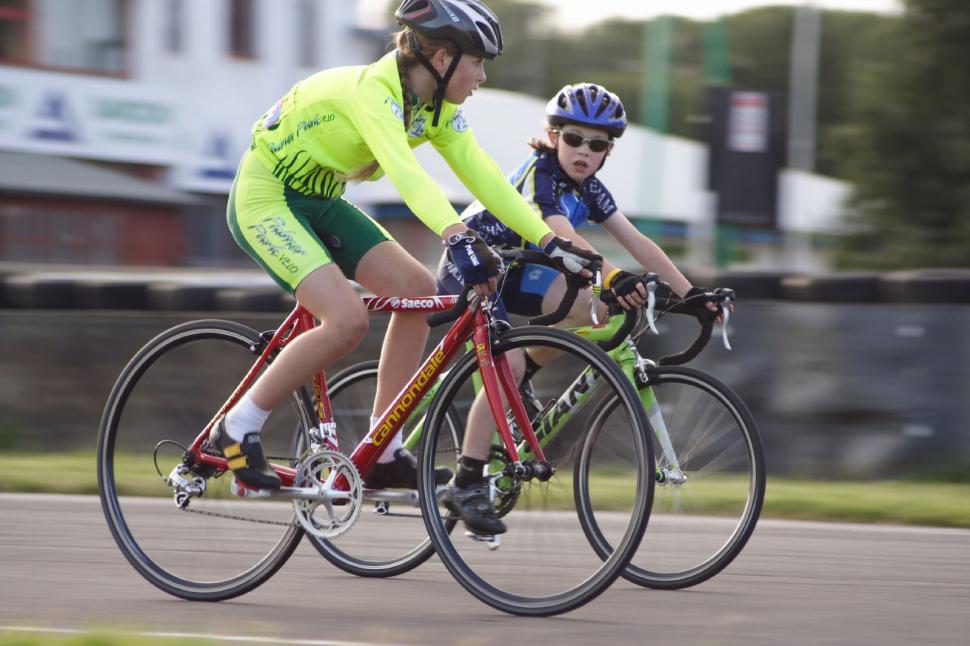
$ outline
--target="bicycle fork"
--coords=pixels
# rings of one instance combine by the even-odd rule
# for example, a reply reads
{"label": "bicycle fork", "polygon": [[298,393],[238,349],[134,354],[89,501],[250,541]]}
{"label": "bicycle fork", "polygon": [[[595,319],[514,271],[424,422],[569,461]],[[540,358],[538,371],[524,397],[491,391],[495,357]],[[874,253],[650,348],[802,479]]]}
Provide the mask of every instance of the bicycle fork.
{"label": "bicycle fork", "polygon": [[680,485],[686,482],[687,478],[680,466],[679,460],[674,449],[660,406],[650,382],[649,368],[656,365],[641,355],[632,339],[627,339],[626,346],[615,359],[619,362],[624,371],[631,379],[637,390],[643,407],[647,415],[649,424],[658,441],[660,452],[657,459],[656,478],[658,484]]}

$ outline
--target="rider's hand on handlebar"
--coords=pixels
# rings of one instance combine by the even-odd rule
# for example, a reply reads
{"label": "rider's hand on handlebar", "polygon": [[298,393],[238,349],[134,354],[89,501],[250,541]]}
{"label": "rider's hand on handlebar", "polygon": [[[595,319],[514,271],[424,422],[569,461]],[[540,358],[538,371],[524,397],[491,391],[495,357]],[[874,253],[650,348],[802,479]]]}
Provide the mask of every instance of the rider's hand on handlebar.
{"label": "rider's hand on handlebar", "polygon": [[611,290],[617,301],[623,309],[634,309],[643,307],[647,301],[646,277],[615,268],[607,276],[602,286]]}
{"label": "rider's hand on handlebar", "polygon": [[[717,314],[716,320],[719,324],[724,321],[717,301],[707,294],[716,294],[721,288],[712,291],[697,286],[693,287],[684,295],[683,300],[688,301],[694,298],[693,302],[700,306],[701,302],[708,310]],[[733,314],[734,308],[733,303],[728,302],[728,311]]]}
{"label": "rider's hand on handlebar", "polygon": [[448,253],[452,261],[459,271],[465,285],[473,285],[475,292],[480,296],[485,296],[494,293],[497,287],[497,278],[501,265],[501,260],[495,252],[480,238],[471,231],[467,231],[450,236],[447,240]]}
{"label": "rider's hand on handlebar", "polygon": [[602,262],[602,257],[588,249],[575,246],[569,240],[559,237],[554,237],[543,246],[543,252],[549,257],[557,269],[571,275],[575,275],[585,278],[592,278],[593,274],[587,267],[594,263]]}

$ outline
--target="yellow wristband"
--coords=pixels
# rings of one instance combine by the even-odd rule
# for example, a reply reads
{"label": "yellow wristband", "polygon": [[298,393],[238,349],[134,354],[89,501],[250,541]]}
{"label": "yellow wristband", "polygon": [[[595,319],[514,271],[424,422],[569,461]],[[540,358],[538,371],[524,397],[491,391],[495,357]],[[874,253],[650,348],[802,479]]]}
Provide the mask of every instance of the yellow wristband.
{"label": "yellow wristband", "polygon": [[613,279],[621,272],[621,268],[614,267],[607,275],[603,282],[603,287],[609,289]]}

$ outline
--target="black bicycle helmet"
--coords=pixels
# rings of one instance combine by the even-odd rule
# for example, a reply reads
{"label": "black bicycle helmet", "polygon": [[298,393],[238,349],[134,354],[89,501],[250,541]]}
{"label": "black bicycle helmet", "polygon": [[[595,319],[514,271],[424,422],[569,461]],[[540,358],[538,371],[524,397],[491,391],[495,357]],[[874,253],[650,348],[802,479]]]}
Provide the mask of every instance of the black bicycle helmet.
{"label": "black bicycle helmet", "polygon": [[394,14],[399,24],[406,26],[428,38],[452,40],[464,54],[483,58],[492,59],[501,54],[503,46],[500,25],[494,13],[481,0],[404,0]]}
{"label": "black bicycle helmet", "polygon": [[454,42],[458,49],[458,55],[454,57],[445,75],[439,75],[428,59],[421,53],[419,44],[413,39],[410,44],[417,58],[438,83],[434,97],[434,113],[432,125],[437,127],[446,88],[463,54],[492,60],[502,52],[502,36],[498,20],[494,13],[480,0],[404,0],[395,13],[398,23],[429,39],[446,39]]}

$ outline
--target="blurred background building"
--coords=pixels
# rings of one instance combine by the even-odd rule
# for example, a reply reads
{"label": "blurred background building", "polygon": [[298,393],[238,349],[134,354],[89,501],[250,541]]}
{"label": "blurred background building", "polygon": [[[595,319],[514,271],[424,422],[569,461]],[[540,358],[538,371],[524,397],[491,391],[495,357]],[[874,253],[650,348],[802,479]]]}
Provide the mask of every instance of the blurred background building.
{"label": "blurred background building", "polygon": [[[713,346],[696,362],[735,386],[760,422],[773,468],[793,473],[889,476],[900,472],[966,478],[970,441],[965,422],[970,412],[970,190],[970,68],[963,64],[970,39],[970,4],[965,0],[901,0],[902,11],[857,11],[862,1],[885,6],[893,0],[776,0],[709,0],[675,3],[560,1],[582,9],[568,25],[555,18],[554,0],[487,0],[502,19],[507,51],[488,65],[488,84],[464,108],[478,139],[503,169],[513,170],[529,152],[525,140],[541,132],[546,100],[567,82],[596,81],[619,93],[633,122],[600,173],[625,213],[668,252],[697,285],[735,287],[741,299],[732,327],[734,354]],[[369,63],[386,51],[394,0],[0,0],[0,325],[0,447],[33,441],[44,447],[51,429],[84,444],[97,424],[101,403],[122,363],[152,334],[197,311],[267,312],[260,326],[278,316],[281,292],[234,244],[225,225],[225,200],[252,123],[295,82],[321,68]],[[440,242],[405,208],[390,181],[349,186],[347,196],[375,216],[415,255],[431,265],[441,252]],[[459,208],[471,198],[431,146],[416,149],[416,155]],[[691,331],[664,320],[665,334],[650,341],[650,352],[677,349]],[[583,232],[615,263],[627,258],[593,227]],[[714,3],[736,13],[668,16]],[[376,357],[381,340],[375,331],[361,356]],[[833,275],[820,269],[862,269]],[[146,307],[159,315],[130,315]]]}
{"label": "blurred background building", "polygon": [[[386,50],[391,24],[380,2],[349,0],[3,0],[0,4],[0,260],[55,263],[249,266],[228,235],[224,223],[225,200],[252,122],[296,81],[321,68],[369,63]],[[784,146],[787,105],[779,94],[724,90],[705,119],[717,136],[706,141],[668,134],[664,103],[641,106],[643,126],[631,126],[601,174],[622,207],[649,234],[664,239],[674,255],[700,265],[730,261],[717,255],[718,220],[733,226],[733,238],[748,246],[740,264],[764,268],[821,268],[828,262],[809,245],[790,242],[837,231],[849,183],[813,173],[810,165],[787,169],[784,155],[775,154]],[[484,90],[467,103],[466,112],[481,143],[503,168],[512,170],[528,152],[524,142],[541,131],[545,99],[511,91]],[[435,242],[407,212],[390,181],[351,186],[346,196],[385,222],[410,250],[430,262],[438,251]],[[673,33],[670,20],[650,23],[645,53],[630,51],[624,67],[661,102],[667,95],[663,51],[655,48]],[[428,146],[417,150],[420,160],[457,206],[469,203],[470,195]],[[530,50],[536,39],[509,40],[508,49]],[[754,169],[762,173],[764,180],[738,182]]]}

